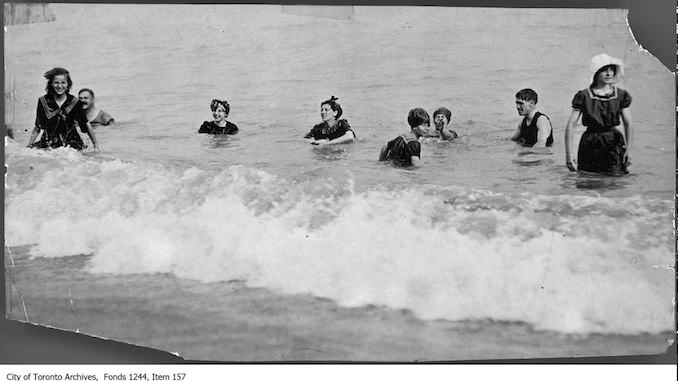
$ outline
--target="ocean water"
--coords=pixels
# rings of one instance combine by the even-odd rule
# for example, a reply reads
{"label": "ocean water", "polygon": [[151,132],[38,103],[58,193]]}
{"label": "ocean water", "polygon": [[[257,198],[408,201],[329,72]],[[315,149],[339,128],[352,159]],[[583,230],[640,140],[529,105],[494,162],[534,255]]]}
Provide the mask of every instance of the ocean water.
{"label": "ocean water", "polygon": [[[183,282],[215,285],[236,281],[246,289],[267,291],[266,300],[305,296],[306,307],[319,300],[347,310],[372,306],[388,311],[406,311],[420,322],[475,322],[488,328],[497,322],[517,322],[536,332],[563,335],[660,335],[674,330],[674,291],[674,75],[634,43],[623,10],[545,10],[417,7],[355,7],[351,20],[289,14],[272,5],[119,5],[53,4],[57,22],[7,27],[5,34],[5,64],[16,94],[12,125],[17,139],[6,143],[5,236],[10,247],[27,246],[24,266],[73,257],[90,282],[126,283],[130,276],[148,276],[146,296],[153,299],[163,273]],[[619,85],[631,92],[635,135],[629,176],[619,177],[570,173],[564,165],[564,128],[574,93],[589,83],[588,58],[603,51],[624,60],[626,77]],[[37,98],[44,93],[43,73],[55,65],[69,68],[75,88],[94,88],[98,106],[116,117],[117,125],[96,129],[102,152],[81,153],[67,149],[40,151],[26,149]],[[443,105],[453,110],[453,127],[462,137],[454,142],[423,141],[423,168],[398,168],[376,161],[381,145],[408,129],[407,111],[417,106],[432,111]],[[555,143],[553,148],[537,152],[519,147],[509,140],[519,121],[514,103],[514,92],[529,86],[539,92],[539,109],[553,121]],[[319,103],[335,94],[358,138],[355,143],[329,147],[312,147],[300,138],[319,120]],[[227,98],[232,107],[229,119],[240,127],[239,135],[218,138],[195,133],[203,120],[211,120],[210,99]],[[197,293],[219,304],[209,287]],[[122,297],[112,290],[98,298],[116,300]],[[340,311],[326,317],[330,321],[344,319]],[[541,335],[534,336],[531,345],[539,348]],[[302,319],[307,308],[301,308],[294,318]],[[199,355],[220,359],[219,353]]]}

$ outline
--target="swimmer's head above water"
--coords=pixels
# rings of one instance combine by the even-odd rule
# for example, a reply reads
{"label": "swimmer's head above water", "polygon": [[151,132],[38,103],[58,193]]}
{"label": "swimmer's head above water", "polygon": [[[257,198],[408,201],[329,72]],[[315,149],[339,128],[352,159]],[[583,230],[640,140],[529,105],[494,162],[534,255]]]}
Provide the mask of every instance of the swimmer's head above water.
{"label": "swimmer's head above water", "polygon": [[212,99],[210,106],[215,122],[219,123],[225,121],[230,111],[230,106],[226,100]]}
{"label": "swimmer's head above water", "polygon": [[337,97],[331,96],[331,98],[322,102],[320,112],[321,118],[325,123],[333,119],[338,119],[342,115],[343,111],[340,105],[336,102],[338,99]]}
{"label": "swimmer's head above water", "polygon": [[47,93],[51,95],[60,96],[68,93],[72,85],[72,80],[70,76],[69,71],[63,68],[56,67],[44,73],[44,77],[47,79],[47,84],[45,89]]}
{"label": "swimmer's head above water", "polygon": [[83,103],[83,109],[89,109],[93,107],[94,107],[95,102],[95,98],[94,93],[91,89],[87,88],[84,88],[79,90],[78,95],[79,100]]}
{"label": "swimmer's head above water", "polygon": [[528,89],[523,89],[517,92],[515,96],[516,98],[516,108],[520,116],[525,116],[529,115],[536,107],[538,100],[538,95],[534,90],[527,88]]}
{"label": "swimmer's head above water", "polygon": [[440,107],[434,111],[433,116],[433,122],[437,130],[439,130],[445,127],[450,123],[451,119],[451,112],[448,108],[444,107]]}
{"label": "swimmer's head above water", "polygon": [[416,137],[427,136],[430,134],[430,117],[428,113],[422,108],[415,108],[409,111],[407,119],[412,131]]}
{"label": "swimmer's head above water", "polygon": [[591,87],[615,84],[624,73],[624,66],[622,60],[608,55],[604,53],[592,57],[590,64],[590,70],[593,74]]}

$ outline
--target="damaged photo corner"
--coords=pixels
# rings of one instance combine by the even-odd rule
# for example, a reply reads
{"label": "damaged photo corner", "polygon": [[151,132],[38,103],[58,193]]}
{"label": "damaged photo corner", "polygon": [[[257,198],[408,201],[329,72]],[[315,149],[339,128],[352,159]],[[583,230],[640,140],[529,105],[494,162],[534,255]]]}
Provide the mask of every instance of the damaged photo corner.
{"label": "damaged photo corner", "polygon": [[[3,357],[14,363],[176,363],[184,360],[228,362],[306,362],[553,361],[660,362],[675,345],[674,197],[675,115],[675,55],[655,52],[647,46],[658,39],[642,37],[648,8],[527,8],[496,4],[486,7],[228,5],[224,4],[71,4],[26,5],[5,3],[5,127],[13,133],[5,143],[4,286]],[[627,94],[634,127],[628,174],[619,177],[568,171],[565,134],[575,97],[596,81],[595,57],[605,53],[616,70],[615,94]],[[96,94],[97,105],[116,116],[115,125],[95,127],[99,152],[58,149],[47,151],[25,148],[35,124],[37,100],[46,93],[44,73],[54,67],[67,67],[75,99],[84,87]],[[407,112],[419,106],[431,115],[431,129],[440,106],[452,110],[448,121],[458,137],[450,142],[421,137],[421,166],[413,170],[377,162],[382,144],[410,130]],[[523,117],[516,114],[517,92],[528,87],[540,95],[536,106],[551,122],[554,143],[542,150],[520,147],[509,139]],[[356,138],[349,144],[314,146],[301,139],[323,114],[323,103],[336,96]],[[238,134],[226,137],[197,134],[201,122],[214,116],[210,100],[228,100],[227,119],[238,126]],[[585,134],[584,119],[572,129],[575,140]],[[61,42],[57,50],[45,34]]]}

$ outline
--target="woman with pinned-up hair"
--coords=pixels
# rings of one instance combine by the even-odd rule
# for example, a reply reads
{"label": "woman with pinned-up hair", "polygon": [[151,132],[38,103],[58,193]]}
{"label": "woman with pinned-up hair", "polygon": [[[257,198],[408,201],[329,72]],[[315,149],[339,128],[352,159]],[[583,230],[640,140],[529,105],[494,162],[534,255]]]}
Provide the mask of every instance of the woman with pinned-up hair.
{"label": "woman with pinned-up hair", "polygon": [[82,133],[87,133],[92,141],[94,150],[98,150],[98,143],[92,128],[87,119],[83,105],[78,98],[68,93],[73,84],[68,70],[61,68],[53,68],[43,75],[47,79],[46,94],[38,99],[35,125],[27,147],[47,148],[70,147],[79,150],[87,148],[78,131],[78,126]]}
{"label": "woman with pinned-up hair", "polygon": [[230,110],[230,106],[226,100],[212,99],[210,106],[214,120],[212,121],[204,121],[200,127],[198,132],[216,135],[228,134],[230,135],[238,133],[238,127],[234,124],[228,121],[227,120]]}
{"label": "woman with pinned-up hair", "polygon": [[352,141],[356,139],[355,135],[346,119],[338,119],[343,113],[340,105],[336,101],[339,99],[333,96],[329,99],[321,103],[320,114],[323,122],[314,126],[309,133],[306,134],[304,138],[314,145],[333,144],[343,143]]}

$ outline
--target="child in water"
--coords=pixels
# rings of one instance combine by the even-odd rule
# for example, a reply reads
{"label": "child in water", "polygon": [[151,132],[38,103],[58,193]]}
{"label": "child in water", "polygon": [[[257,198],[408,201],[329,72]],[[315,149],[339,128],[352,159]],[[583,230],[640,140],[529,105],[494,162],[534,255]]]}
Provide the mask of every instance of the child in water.
{"label": "child in water", "polygon": [[235,134],[239,131],[236,125],[226,120],[230,111],[230,106],[226,100],[212,99],[210,106],[213,115],[214,121],[204,121],[198,132],[201,133],[205,133],[217,135],[222,134]]}
{"label": "child in water", "polygon": [[336,101],[339,99],[333,96],[329,99],[321,103],[320,115],[323,122],[314,126],[309,133],[304,136],[310,143],[315,145],[343,143],[353,141],[356,137],[349,124],[346,119],[338,119],[343,113],[341,106]]}
{"label": "child in water", "polygon": [[419,165],[421,161],[421,146],[418,140],[422,136],[427,136],[430,132],[430,116],[423,108],[416,108],[409,111],[408,116],[408,123],[411,127],[411,131],[401,135],[390,141],[383,146],[380,153],[379,161],[391,160],[395,164],[403,166]]}
{"label": "child in water", "polygon": [[28,143],[28,147],[47,148],[70,147],[80,151],[87,147],[81,136],[80,132],[88,134],[93,144],[94,150],[98,150],[98,143],[92,127],[87,118],[81,101],[69,93],[73,83],[69,71],[63,68],[56,67],[46,72],[43,76],[47,79],[46,94],[38,99],[35,125]]}
{"label": "child in water", "polygon": [[[591,58],[590,69],[593,74],[591,86],[576,93],[572,101],[572,112],[568,120],[565,133],[566,166],[572,171],[580,170],[594,172],[628,173],[627,168],[630,164],[629,153],[632,137],[630,106],[631,102],[631,96],[626,90],[613,86],[623,74],[623,61],[605,54],[601,54]],[[581,116],[582,124],[587,127],[580,140],[578,153],[576,161],[571,153],[572,130]],[[620,117],[624,124],[624,135],[618,129]]]}
{"label": "child in water", "polygon": [[538,101],[538,95],[533,89],[523,89],[516,93],[516,108],[519,115],[523,117],[511,139],[527,147],[544,147],[551,146],[553,142],[552,126],[549,117],[536,110],[536,105]]}

